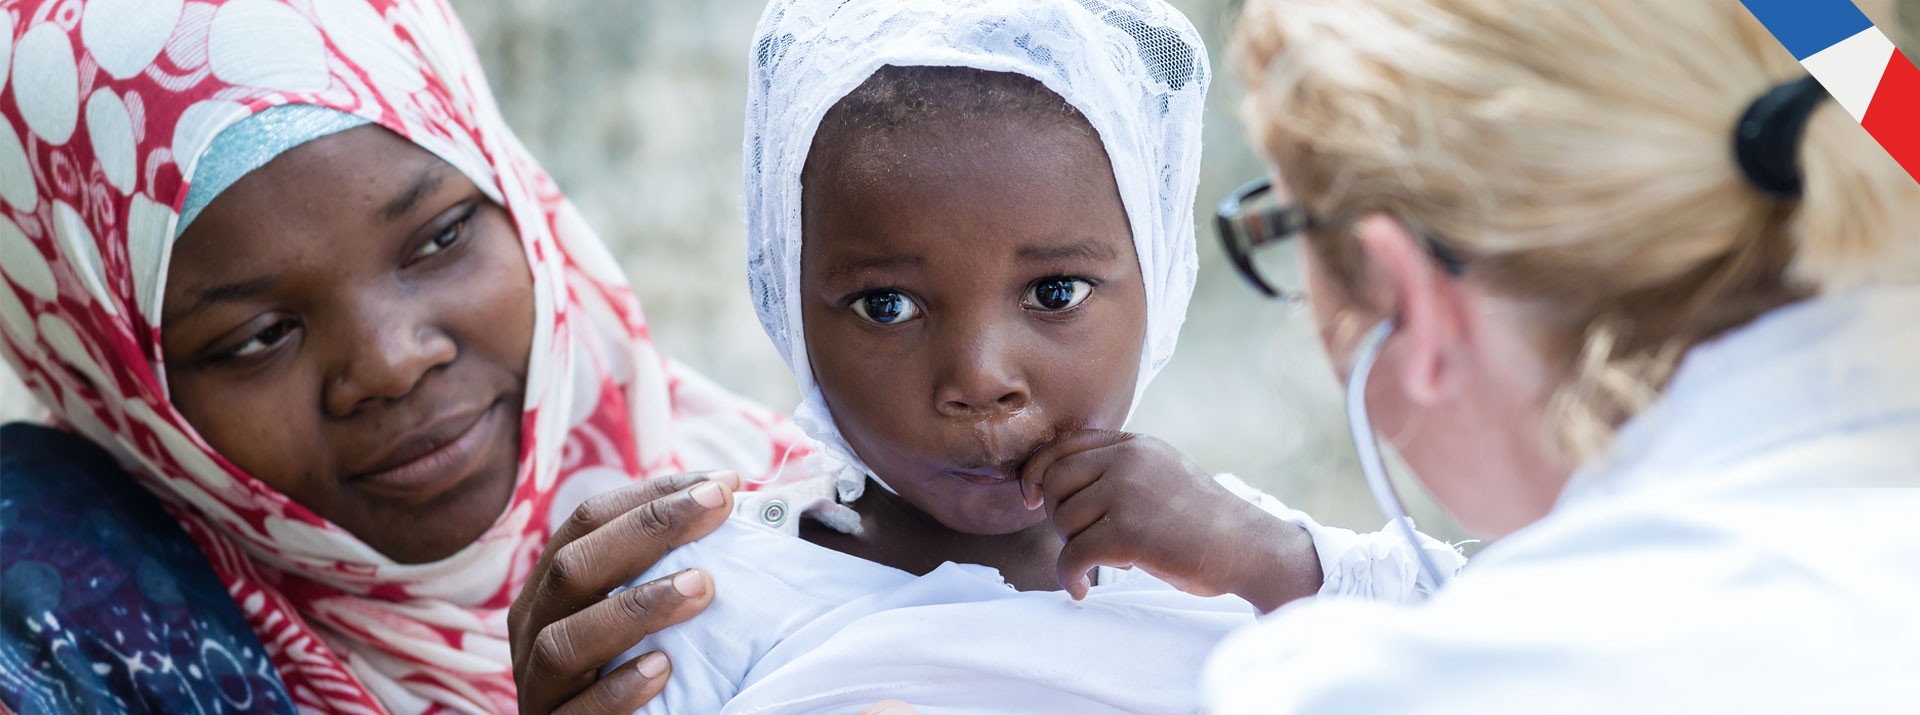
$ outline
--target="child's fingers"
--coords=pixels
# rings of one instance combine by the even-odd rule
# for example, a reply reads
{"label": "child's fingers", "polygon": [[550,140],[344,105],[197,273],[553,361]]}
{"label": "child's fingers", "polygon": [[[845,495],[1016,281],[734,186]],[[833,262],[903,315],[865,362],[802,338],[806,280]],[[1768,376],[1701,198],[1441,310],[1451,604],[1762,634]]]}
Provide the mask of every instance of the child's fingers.
{"label": "child's fingers", "polygon": [[1048,497],[1045,483],[1049,478],[1048,473],[1058,461],[1088,451],[1102,448],[1127,441],[1133,436],[1127,433],[1105,430],[1072,430],[1061,434],[1042,446],[1028,460],[1021,473],[1021,490],[1028,510],[1039,508]]}
{"label": "child's fingers", "polygon": [[1100,482],[1121,460],[1127,449],[1124,441],[1075,453],[1055,461],[1041,478],[1040,488],[1042,497],[1052,519],[1055,509],[1091,486]]}
{"label": "child's fingers", "polygon": [[1110,500],[1103,498],[1106,493],[1098,481],[1077,492],[1071,497],[1056,501],[1051,499],[1047,501],[1050,519],[1063,541],[1071,542],[1091,527],[1102,522],[1109,514]]}
{"label": "child's fingers", "polygon": [[1088,573],[1097,566],[1125,567],[1132,565],[1135,559],[1131,549],[1103,538],[1106,531],[1099,523],[1082,533],[1080,537],[1068,542],[1063,549],[1057,563],[1057,582],[1077,600],[1084,599],[1090,587]]}

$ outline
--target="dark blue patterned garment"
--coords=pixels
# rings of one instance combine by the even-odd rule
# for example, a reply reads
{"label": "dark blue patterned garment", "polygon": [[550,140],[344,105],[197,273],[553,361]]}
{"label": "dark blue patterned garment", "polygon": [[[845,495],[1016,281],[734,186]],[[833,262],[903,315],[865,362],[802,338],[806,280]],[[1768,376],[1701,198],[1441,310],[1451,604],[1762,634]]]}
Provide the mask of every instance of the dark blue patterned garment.
{"label": "dark blue patterned garment", "polygon": [[138,485],[102,449],[70,433],[24,424],[0,426],[0,698],[19,715],[51,713],[293,713],[289,699],[262,646],[200,550],[148,491]]}

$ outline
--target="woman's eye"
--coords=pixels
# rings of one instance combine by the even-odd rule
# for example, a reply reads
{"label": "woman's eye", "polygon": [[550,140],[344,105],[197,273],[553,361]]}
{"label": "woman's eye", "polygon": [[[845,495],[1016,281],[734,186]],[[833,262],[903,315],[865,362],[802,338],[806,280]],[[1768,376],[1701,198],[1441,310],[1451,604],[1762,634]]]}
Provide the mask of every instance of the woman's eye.
{"label": "woman's eye", "polygon": [[436,254],[452,246],[459,241],[467,225],[468,219],[464,219],[452,224],[443,229],[430,240],[421,246],[415,256],[415,260]]}
{"label": "woman's eye", "polygon": [[1049,278],[1036,283],[1029,293],[1024,302],[1027,307],[1045,311],[1062,311],[1075,307],[1084,301],[1092,292],[1092,285],[1087,280],[1067,278]]}
{"label": "woman's eye", "polygon": [[285,341],[295,329],[295,324],[291,321],[283,320],[277,322],[249,338],[246,342],[224,353],[221,357],[231,359],[242,359],[254,356],[276,347]]}
{"label": "woman's eye", "polygon": [[862,320],[881,325],[893,325],[910,321],[918,316],[919,309],[912,299],[898,292],[887,291],[867,294],[858,298],[853,302],[852,309]]}

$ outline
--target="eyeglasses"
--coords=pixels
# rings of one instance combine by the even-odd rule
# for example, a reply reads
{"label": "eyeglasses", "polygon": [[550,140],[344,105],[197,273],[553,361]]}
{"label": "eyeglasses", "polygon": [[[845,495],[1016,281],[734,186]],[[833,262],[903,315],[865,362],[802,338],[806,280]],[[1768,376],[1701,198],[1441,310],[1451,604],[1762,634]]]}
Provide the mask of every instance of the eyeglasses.
{"label": "eyeglasses", "polygon": [[[1314,217],[1302,205],[1282,203],[1274,194],[1271,179],[1262,178],[1241,187],[1221,202],[1216,211],[1216,228],[1228,256],[1241,276],[1268,298],[1297,301],[1305,295],[1300,285],[1297,241],[1292,240],[1301,233],[1330,225]],[[1465,273],[1466,261],[1436,236],[1422,232],[1421,238],[1431,256],[1451,275],[1457,277]]]}

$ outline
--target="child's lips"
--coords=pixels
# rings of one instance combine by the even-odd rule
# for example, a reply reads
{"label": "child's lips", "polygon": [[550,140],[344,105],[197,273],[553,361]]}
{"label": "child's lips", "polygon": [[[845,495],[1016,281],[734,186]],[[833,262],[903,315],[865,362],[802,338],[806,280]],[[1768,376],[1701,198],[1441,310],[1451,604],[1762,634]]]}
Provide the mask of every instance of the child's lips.
{"label": "child's lips", "polygon": [[1034,450],[1022,451],[1017,457],[1004,459],[978,466],[958,467],[948,470],[948,474],[980,486],[995,486],[1019,481],[1022,469]]}
{"label": "child's lips", "polygon": [[977,486],[999,486],[1017,482],[1017,473],[1011,474],[996,472],[975,472],[955,470],[948,473],[948,474],[961,480]]}
{"label": "child's lips", "polygon": [[1026,429],[988,429],[975,432],[972,436],[976,441],[969,448],[957,449],[949,454],[964,455],[949,462],[952,466],[942,471],[949,475],[980,486],[995,486],[1018,482],[1027,463],[1041,448],[1056,436],[1057,430],[1050,426],[1029,423]]}

